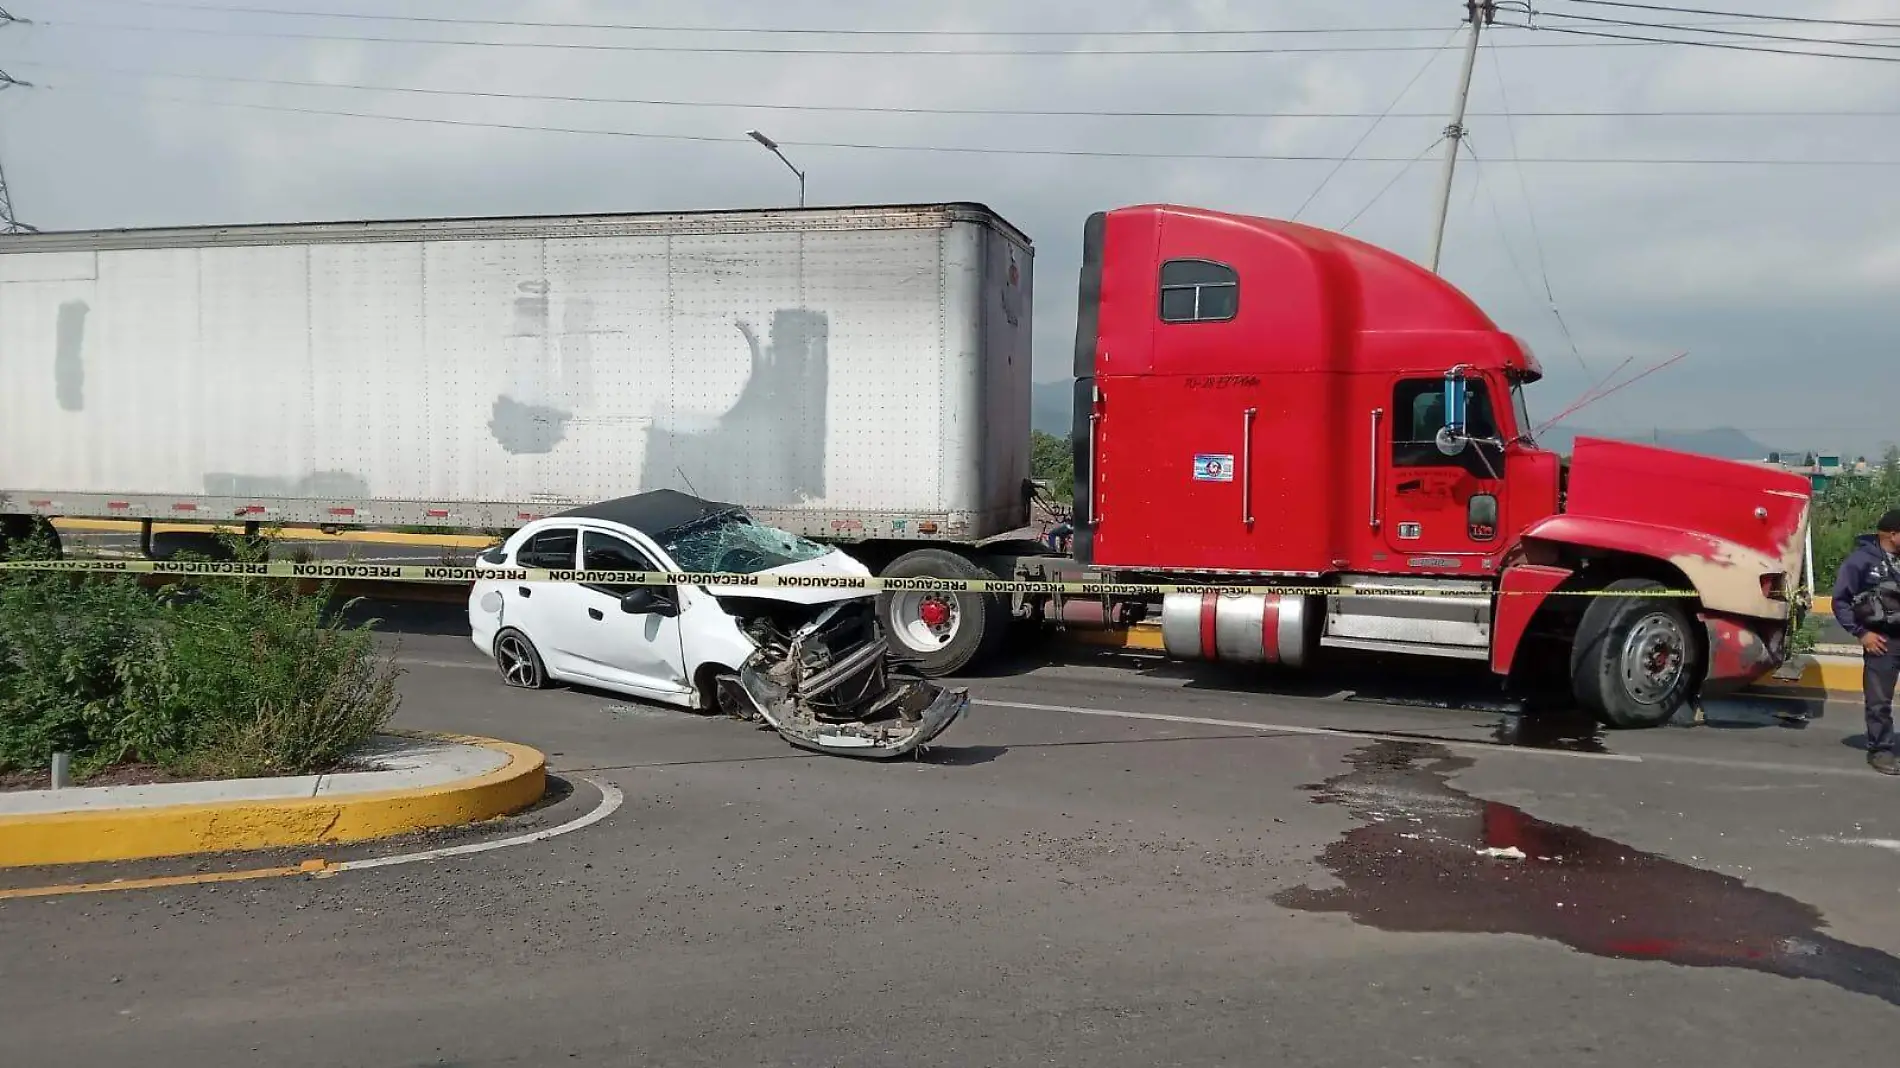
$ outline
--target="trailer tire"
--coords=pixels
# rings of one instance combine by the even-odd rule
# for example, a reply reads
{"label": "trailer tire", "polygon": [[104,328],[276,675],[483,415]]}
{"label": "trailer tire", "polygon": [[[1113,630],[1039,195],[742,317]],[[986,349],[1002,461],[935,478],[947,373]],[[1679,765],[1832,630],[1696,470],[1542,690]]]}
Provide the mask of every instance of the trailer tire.
{"label": "trailer tire", "polygon": [[1572,690],[1579,703],[1605,725],[1620,728],[1650,728],[1666,724],[1689,699],[1700,675],[1701,646],[1696,641],[1691,617],[1680,599],[1643,596],[1644,591],[1662,591],[1668,587],[1652,579],[1631,578],[1612,582],[1586,609],[1577,629],[1571,655]]}
{"label": "trailer tire", "polygon": [[[925,676],[937,677],[955,674],[992,653],[1008,633],[1010,611],[1008,598],[996,594],[959,593],[885,592],[878,595],[879,621],[897,652],[914,662]],[[899,557],[881,572],[887,578],[990,579],[996,577],[963,557],[944,549],[920,549]]]}

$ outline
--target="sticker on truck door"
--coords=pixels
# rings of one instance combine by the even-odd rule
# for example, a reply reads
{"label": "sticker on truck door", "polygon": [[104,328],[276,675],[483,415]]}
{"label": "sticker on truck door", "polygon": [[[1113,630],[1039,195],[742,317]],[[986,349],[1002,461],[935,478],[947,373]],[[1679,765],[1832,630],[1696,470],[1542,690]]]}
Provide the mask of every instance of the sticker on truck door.
{"label": "sticker on truck door", "polygon": [[1194,458],[1194,480],[1210,482],[1233,482],[1234,458],[1231,454],[1197,454]]}

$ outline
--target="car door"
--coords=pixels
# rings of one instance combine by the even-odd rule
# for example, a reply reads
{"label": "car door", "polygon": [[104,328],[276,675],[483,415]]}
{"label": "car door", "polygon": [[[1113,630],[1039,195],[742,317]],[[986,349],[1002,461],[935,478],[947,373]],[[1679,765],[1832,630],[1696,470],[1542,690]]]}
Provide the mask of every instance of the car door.
{"label": "car door", "polygon": [[1499,440],[1492,382],[1477,376],[1468,380],[1467,435],[1472,439],[1453,444],[1456,453],[1448,455],[1436,438],[1445,424],[1443,375],[1399,377],[1393,384],[1391,431],[1381,460],[1384,531],[1387,547],[1403,556],[1408,571],[1419,574],[1485,571],[1484,560],[1497,553],[1498,526],[1504,490],[1505,455]]}
{"label": "car door", "polygon": [[[549,602],[548,610],[560,613],[559,631],[562,651],[570,670],[609,687],[663,700],[675,700],[692,692],[684,663],[679,615],[624,612],[620,599],[637,586],[568,583]],[[659,571],[650,555],[622,535],[590,527],[581,530],[581,564],[585,571]],[[659,589],[678,605],[678,590],[669,587]]]}
{"label": "car door", "polygon": [[[499,582],[499,592],[502,598],[502,624],[525,633],[541,655],[550,674],[565,675],[567,670],[560,652],[559,613],[551,611],[562,584],[546,581],[516,581]],[[545,527],[531,534],[515,553],[515,566],[522,568],[556,570],[573,570],[577,559],[579,530],[576,526]]]}

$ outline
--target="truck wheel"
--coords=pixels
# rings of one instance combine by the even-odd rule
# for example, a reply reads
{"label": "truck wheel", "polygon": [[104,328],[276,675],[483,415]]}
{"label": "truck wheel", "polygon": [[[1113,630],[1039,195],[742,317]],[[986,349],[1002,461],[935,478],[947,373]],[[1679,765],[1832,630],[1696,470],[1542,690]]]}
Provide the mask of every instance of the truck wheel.
{"label": "truck wheel", "polygon": [[[1008,632],[1009,602],[1001,595],[921,591],[883,592],[878,597],[880,621],[894,646],[907,657],[915,660],[921,673],[934,677],[954,674],[987,655]],[[903,555],[883,570],[883,577],[900,578],[928,577],[977,580],[995,577],[966,559],[943,549],[922,549]]]}
{"label": "truck wheel", "polygon": [[1666,590],[1664,584],[1648,579],[1623,579],[1608,585],[1605,596],[1593,598],[1578,627],[1571,655],[1572,688],[1576,699],[1606,725],[1624,728],[1656,727],[1666,723],[1689,698],[1699,675],[1701,653],[1686,607],[1679,598],[1645,597],[1642,592]]}

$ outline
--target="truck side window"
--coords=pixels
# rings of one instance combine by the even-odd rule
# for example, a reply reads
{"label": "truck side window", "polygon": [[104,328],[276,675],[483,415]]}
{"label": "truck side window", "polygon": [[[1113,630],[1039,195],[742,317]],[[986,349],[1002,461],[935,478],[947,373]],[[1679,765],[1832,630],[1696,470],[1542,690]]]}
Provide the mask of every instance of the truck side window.
{"label": "truck side window", "polygon": [[[1480,477],[1495,477],[1502,469],[1502,455],[1496,446],[1471,442],[1459,456],[1449,457],[1439,451],[1435,442],[1436,433],[1444,427],[1443,378],[1434,377],[1403,380],[1396,386],[1393,402],[1393,466],[1398,467],[1461,467]],[[1470,398],[1467,411],[1467,433],[1473,438],[1498,438],[1498,431],[1488,382],[1474,378],[1470,384]]]}
{"label": "truck side window", "polygon": [[1238,275],[1234,268],[1211,261],[1195,259],[1178,259],[1164,262],[1160,270],[1160,319],[1167,323],[1214,322],[1234,320],[1238,310]]}
{"label": "truck side window", "polygon": [[[636,547],[618,537],[591,530],[583,533],[583,571],[653,571],[658,570],[647,556]],[[589,584],[588,588],[617,597],[623,596],[638,587],[630,585]]]}
{"label": "truck side window", "polygon": [[574,568],[578,532],[573,528],[557,529],[539,531],[517,553],[517,563],[519,567],[555,570],[570,570]]}

